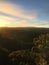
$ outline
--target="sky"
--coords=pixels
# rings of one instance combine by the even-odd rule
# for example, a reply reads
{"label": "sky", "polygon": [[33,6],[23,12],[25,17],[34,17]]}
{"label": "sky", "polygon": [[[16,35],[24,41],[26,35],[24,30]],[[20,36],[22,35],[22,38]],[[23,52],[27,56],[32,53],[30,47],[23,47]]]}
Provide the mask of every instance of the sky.
{"label": "sky", "polygon": [[0,0],[0,27],[44,27],[49,28],[49,0]]}

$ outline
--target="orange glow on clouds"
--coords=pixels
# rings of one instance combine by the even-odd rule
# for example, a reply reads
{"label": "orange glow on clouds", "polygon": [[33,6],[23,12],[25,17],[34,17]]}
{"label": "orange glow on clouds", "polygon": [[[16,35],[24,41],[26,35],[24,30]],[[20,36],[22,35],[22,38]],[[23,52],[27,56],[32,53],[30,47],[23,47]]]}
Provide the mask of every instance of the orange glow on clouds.
{"label": "orange glow on clouds", "polygon": [[34,15],[29,15],[25,14],[25,11],[24,11],[22,6],[17,5],[7,2],[9,3],[5,2],[0,2],[0,11],[6,13],[16,16],[28,19],[35,19],[37,17]]}
{"label": "orange glow on clouds", "polygon": [[[37,12],[36,14],[32,12],[32,14],[27,13],[26,10],[24,10],[23,6],[18,5],[10,3],[11,2],[2,2],[4,1],[0,2],[0,12],[1,12],[11,15],[12,16],[10,16],[4,15],[5,14],[0,15],[0,27],[49,27],[48,24],[49,24],[47,20],[46,22],[42,21],[43,22],[45,22],[41,24],[39,21],[37,22],[37,14],[36,16]],[[22,20],[19,19],[18,21],[17,17],[20,18],[22,18]],[[30,23],[32,24],[28,23],[28,21],[31,22],[32,20],[32,23]],[[34,23],[33,23],[35,19],[36,22]],[[14,18],[15,17],[10,17],[13,16],[17,16]],[[23,21],[23,19],[24,19],[24,20]]]}

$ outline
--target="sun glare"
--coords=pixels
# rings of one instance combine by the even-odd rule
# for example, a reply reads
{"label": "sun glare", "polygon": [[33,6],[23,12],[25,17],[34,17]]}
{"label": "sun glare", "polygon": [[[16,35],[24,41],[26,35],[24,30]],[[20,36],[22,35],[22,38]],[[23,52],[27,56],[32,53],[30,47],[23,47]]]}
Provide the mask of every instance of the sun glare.
{"label": "sun glare", "polygon": [[0,19],[0,27],[5,27],[5,23],[6,24],[3,19]]}

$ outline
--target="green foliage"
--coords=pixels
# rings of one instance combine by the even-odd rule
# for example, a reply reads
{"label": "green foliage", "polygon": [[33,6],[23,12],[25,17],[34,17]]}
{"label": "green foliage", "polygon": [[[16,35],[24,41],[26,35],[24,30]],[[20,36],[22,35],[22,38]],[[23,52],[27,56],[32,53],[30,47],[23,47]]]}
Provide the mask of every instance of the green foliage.
{"label": "green foliage", "polygon": [[49,65],[49,34],[47,33],[43,33],[42,35],[42,32],[47,32],[45,31],[41,31],[41,29],[36,30],[36,29],[31,30],[33,29],[27,29],[29,28],[25,29],[24,28],[22,29],[9,29],[1,30],[0,33],[0,65]]}
{"label": "green foliage", "polygon": [[[47,45],[48,45],[49,39],[46,38],[49,38],[49,34],[42,34],[37,37],[33,39],[33,45],[31,49],[25,50],[21,50],[13,52],[10,54],[9,53],[10,61],[12,61],[12,64],[14,65],[18,64],[16,65],[47,65],[46,57],[47,57],[44,51]],[[47,41],[48,41],[48,42],[47,43]],[[10,65],[11,65],[11,64],[10,63]]]}
{"label": "green foliage", "polygon": [[36,65],[47,65],[47,63],[46,59],[47,55],[45,53],[45,49],[47,49],[49,44],[48,41],[49,43],[49,34],[42,34],[36,38],[33,39],[34,47],[33,45],[32,50],[33,54],[34,52]]}

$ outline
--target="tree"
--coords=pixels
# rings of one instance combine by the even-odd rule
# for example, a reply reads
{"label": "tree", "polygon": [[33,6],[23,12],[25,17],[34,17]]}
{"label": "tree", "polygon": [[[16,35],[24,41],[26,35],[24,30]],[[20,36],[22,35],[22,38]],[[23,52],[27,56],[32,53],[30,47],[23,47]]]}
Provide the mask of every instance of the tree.
{"label": "tree", "polygon": [[46,58],[46,54],[44,54],[44,49],[48,44],[49,40],[46,38],[49,38],[48,34],[42,34],[38,37],[33,39],[33,46],[31,50],[31,51],[33,55],[31,56],[34,56],[35,61],[36,65],[46,65],[47,63]]}

